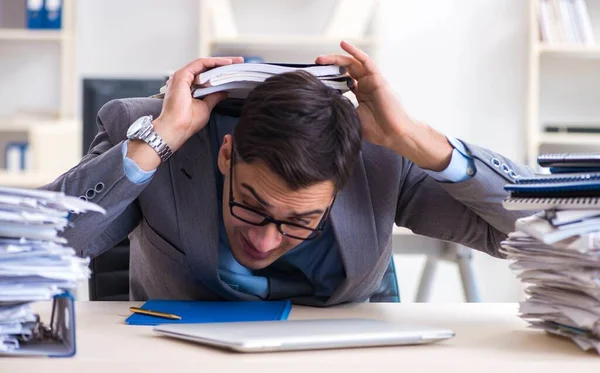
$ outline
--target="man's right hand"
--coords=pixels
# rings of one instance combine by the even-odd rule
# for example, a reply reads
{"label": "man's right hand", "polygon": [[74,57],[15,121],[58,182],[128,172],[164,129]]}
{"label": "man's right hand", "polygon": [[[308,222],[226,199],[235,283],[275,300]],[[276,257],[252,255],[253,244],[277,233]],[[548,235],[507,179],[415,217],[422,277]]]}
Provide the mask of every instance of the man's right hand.
{"label": "man's right hand", "polygon": [[[215,93],[200,99],[192,98],[191,89],[195,76],[208,69],[220,66],[243,62],[243,57],[223,57],[221,58],[201,58],[194,61],[175,72],[168,80],[166,92],[161,113],[153,122],[154,129],[174,152],[178,149],[192,136],[202,129],[208,122],[212,109],[227,96],[224,92]],[[158,154],[148,145],[142,141],[129,141],[127,156],[136,162],[139,167],[147,171],[157,168],[161,163]]]}

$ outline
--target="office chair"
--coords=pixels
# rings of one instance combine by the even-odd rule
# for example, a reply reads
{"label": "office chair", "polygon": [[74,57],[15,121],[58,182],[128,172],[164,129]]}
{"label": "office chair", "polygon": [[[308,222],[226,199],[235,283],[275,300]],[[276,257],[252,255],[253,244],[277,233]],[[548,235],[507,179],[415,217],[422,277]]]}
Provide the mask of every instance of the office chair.
{"label": "office chair", "polygon": [[400,295],[394,261],[392,257],[384,275],[381,283],[379,288],[375,294],[370,298],[370,302],[389,302],[400,303]]}
{"label": "office chair", "polygon": [[112,248],[106,251],[97,257],[91,260],[90,267],[92,272],[91,277],[88,283],[89,293],[89,299],[92,301],[129,301],[129,240],[125,239]]}

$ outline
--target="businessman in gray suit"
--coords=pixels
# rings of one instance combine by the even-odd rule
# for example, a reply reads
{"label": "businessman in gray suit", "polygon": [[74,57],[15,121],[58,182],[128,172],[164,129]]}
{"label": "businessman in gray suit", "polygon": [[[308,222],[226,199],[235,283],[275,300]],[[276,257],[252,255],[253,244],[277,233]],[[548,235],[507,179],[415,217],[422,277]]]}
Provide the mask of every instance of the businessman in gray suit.
{"label": "businessman in gray suit", "polygon": [[289,73],[271,78],[249,93],[239,117],[213,110],[226,96],[220,92],[200,100],[191,98],[190,91],[194,76],[209,68],[243,61],[239,58],[206,58],[196,60],[176,72],[168,81],[165,99],[125,99],[108,102],[98,113],[99,134],[80,163],[45,187],[89,200],[103,206],[108,213],[76,215],[64,235],[81,256],[95,257],[129,235],[131,244],[130,293],[133,300],[164,299],[240,300],[289,299],[299,304],[326,306],[349,302],[364,302],[387,290],[380,285],[390,261],[393,223],[424,236],[455,242],[498,256],[500,244],[521,214],[505,210],[500,203],[506,195],[503,186],[518,177],[532,174],[530,170],[490,151],[444,135],[408,116],[368,54],[342,41],[341,47],[350,55],[318,56],[316,63],[346,66],[356,83],[353,91],[360,105],[356,108],[340,93],[325,86],[309,74]]}

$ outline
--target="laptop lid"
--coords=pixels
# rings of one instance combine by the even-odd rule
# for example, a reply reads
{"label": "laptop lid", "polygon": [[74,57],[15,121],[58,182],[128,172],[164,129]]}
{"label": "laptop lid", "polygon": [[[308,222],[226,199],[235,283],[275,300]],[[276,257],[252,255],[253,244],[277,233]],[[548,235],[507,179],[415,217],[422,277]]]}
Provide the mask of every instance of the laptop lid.
{"label": "laptop lid", "polygon": [[153,330],[162,335],[241,352],[259,352],[361,347],[422,344],[437,342],[454,337],[455,333],[451,329],[436,328],[424,326],[396,324],[384,321],[369,319],[316,319],[272,321],[189,324],[166,324],[155,326]]}

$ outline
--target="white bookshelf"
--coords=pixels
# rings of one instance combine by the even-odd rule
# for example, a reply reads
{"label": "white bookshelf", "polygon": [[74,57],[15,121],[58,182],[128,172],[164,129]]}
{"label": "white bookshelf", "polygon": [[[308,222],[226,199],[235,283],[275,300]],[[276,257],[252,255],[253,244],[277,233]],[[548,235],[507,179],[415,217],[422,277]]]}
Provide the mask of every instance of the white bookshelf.
{"label": "white bookshelf", "polygon": [[[319,3],[330,11],[325,27],[321,30],[310,29],[311,20],[299,17],[291,21],[309,25],[305,33],[285,34],[272,30],[268,34],[252,33],[239,27],[237,23],[235,8],[236,2],[231,0],[199,0],[199,35],[198,56],[207,56],[236,52],[240,54],[255,54],[264,55],[266,60],[271,63],[275,57],[280,62],[296,62],[303,63],[312,62],[317,55],[323,53],[342,53],[339,44],[341,40],[345,40],[366,51],[375,57],[378,35],[379,0],[320,0]],[[262,8],[267,4],[263,1],[245,0],[249,3],[253,2],[257,4],[256,11],[258,15],[244,14],[245,17],[264,16],[266,10]],[[356,22],[356,28],[364,31],[357,34],[352,25],[339,21],[346,18],[351,22]],[[364,14],[347,14],[348,8],[364,9]],[[308,6],[316,2],[304,0]],[[286,58],[290,52],[292,60]]]}
{"label": "white bookshelf", "polygon": [[[47,133],[48,129],[42,128],[41,124],[47,124],[70,140],[67,142],[58,142],[54,149],[44,148],[44,154],[37,154],[33,157],[42,161],[31,170],[20,172],[7,172],[4,168],[0,169],[0,186],[35,188],[53,180],[58,175],[56,166],[60,164],[71,164],[77,161],[77,158],[70,159],[58,158],[63,156],[62,152],[54,151],[57,147],[79,148],[80,142],[73,141],[74,136],[69,132],[77,133],[77,126],[71,125],[75,119],[76,63],[75,47],[76,39],[75,22],[76,0],[63,0],[62,11],[62,28],[56,30],[16,28],[0,28],[0,43],[18,43],[22,46],[36,48],[41,43],[52,43],[59,51],[59,68],[56,74],[60,76],[59,85],[54,92],[36,92],[40,95],[58,95],[58,105],[53,112],[45,117],[31,115],[29,120],[18,119],[18,113],[9,114],[9,117],[0,118],[0,139],[8,133],[19,133],[31,143],[40,143],[39,138]],[[58,125],[68,122],[68,131]],[[2,59],[12,58],[3,54]],[[36,152],[36,148],[31,148],[31,152]],[[0,73],[0,84],[2,75]]]}
{"label": "white bookshelf", "polygon": [[[318,47],[337,48],[340,41],[338,38],[327,38],[319,36],[278,36],[256,35],[254,36],[226,37],[216,38],[210,41],[211,49],[218,49],[226,47],[239,49],[242,51],[250,46],[256,48],[273,48],[284,49],[296,47]],[[349,38],[346,40],[360,48],[370,48],[376,44],[374,38]]]}
{"label": "white bookshelf", "polygon": [[[596,36],[596,43],[574,43],[558,42],[550,43],[542,41],[538,15],[540,0],[529,0],[529,53],[528,82],[527,86],[528,96],[526,126],[527,148],[527,163],[533,167],[537,167],[537,157],[542,146],[549,145],[554,149],[558,149],[576,146],[582,146],[587,147],[600,145],[600,134],[556,132],[545,132],[542,127],[541,111],[543,103],[539,101],[542,94],[541,87],[544,82],[543,65],[559,61],[579,62],[591,59],[600,69],[600,46],[598,38],[600,25],[598,21],[598,11],[600,11],[600,0],[585,0],[589,11],[592,27]],[[564,70],[559,72],[566,77],[575,71],[568,69],[569,63],[563,63]],[[567,116],[577,118],[581,117],[579,112],[571,112]],[[558,118],[562,121],[566,118]],[[600,124],[600,118],[596,121]]]}
{"label": "white bookshelf", "polygon": [[600,146],[600,134],[590,134],[568,133],[541,133],[539,142],[542,144],[565,145],[593,145]]}
{"label": "white bookshelf", "polygon": [[0,29],[0,40],[17,41],[61,41],[65,38],[66,34],[60,30],[32,30],[26,29],[8,28]]}
{"label": "white bookshelf", "polygon": [[548,45],[538,44],[537,49],[537,53],[541,56],[549,56],[553,55],[565,57],[576,58],[600,58],[600,46],[592,45],[594,46],[572,45]]}

